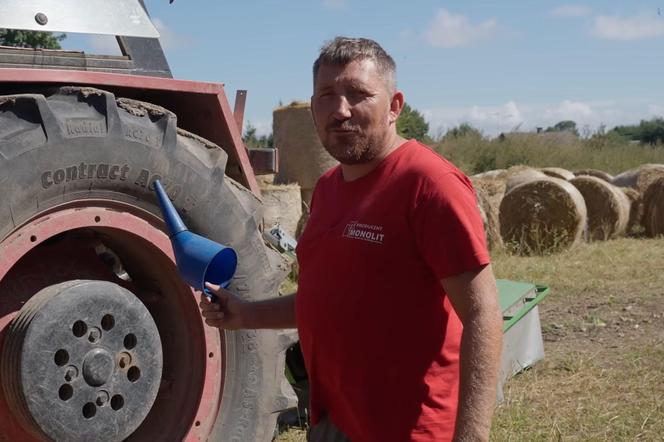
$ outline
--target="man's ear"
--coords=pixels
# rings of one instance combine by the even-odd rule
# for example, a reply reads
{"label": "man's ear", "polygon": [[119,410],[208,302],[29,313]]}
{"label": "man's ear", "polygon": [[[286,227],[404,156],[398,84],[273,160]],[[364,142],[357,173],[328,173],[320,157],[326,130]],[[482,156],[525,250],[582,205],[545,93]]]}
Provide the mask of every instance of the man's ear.
{"label": "man's ear", "polygon": [[315,115],[314,106],[314,97],[313,94],[310,98],[310,111],[314,124],[315,127],[316,125]]}
{"label": "man's ear", "polygon": [[399,116],[403,108],[404,104],[404,96],[401,91],[397,91],[393,94],[390,105],[389,122],[390,124],[395,123]]}

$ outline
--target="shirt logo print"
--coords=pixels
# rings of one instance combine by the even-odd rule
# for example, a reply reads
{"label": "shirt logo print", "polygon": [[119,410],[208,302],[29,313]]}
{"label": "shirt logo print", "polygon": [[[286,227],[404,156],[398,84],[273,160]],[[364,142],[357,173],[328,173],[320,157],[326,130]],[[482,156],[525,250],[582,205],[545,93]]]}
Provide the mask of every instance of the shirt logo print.
{"label": "shirt logo print", "polygon": [[383,226],[358,223],[358,221],[352,221],[345,226],[343,237],[354,239],[358,239],[377,244],[383,244],[384,239]]}

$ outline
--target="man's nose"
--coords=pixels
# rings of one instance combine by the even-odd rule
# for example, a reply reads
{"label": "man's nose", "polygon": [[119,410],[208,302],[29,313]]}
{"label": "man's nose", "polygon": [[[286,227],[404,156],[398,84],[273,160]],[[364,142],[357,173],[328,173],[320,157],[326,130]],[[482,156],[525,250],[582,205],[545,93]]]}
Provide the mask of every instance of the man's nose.
{"label": "man's nose", "polygon": [[351,107],[348,101],[345,96],[341,95],[335,100],[334,107],[334,116],[336,119],[343,120],[349,119],[351,116]]}

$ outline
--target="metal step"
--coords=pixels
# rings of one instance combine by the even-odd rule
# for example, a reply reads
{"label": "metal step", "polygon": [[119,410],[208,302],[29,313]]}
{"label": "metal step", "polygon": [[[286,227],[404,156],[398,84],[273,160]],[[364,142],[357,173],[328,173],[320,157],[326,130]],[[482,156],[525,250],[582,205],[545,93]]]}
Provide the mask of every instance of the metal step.
{"label": "metal step", "polygon": [[4,67],[23,68],[58,69],[89,71],[97,71],[121,73],[131,73],[135,68],[133,61],[127,56],[119,56],[88,54],[77,51],[68,51],[0,46],[0,66]]}

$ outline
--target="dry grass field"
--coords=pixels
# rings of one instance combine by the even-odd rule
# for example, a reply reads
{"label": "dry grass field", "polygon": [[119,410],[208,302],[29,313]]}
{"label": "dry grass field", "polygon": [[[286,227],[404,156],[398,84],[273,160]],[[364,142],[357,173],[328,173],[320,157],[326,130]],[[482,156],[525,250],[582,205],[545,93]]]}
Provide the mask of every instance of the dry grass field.
{"label": "dry grass field", "polygon": [[[494,254],[494,269],[497,277],[545,284],[551,287],[551,293],[540,305],[540,316],[545,344],[545,358],[530,369],[510,380],[505,387],[505,400],[496,409],[491,436],[493,441],[664,441],[664,239],[620,239],[612,241],[584,244],[571,251],[545,257],[518,257],[499,252]],[[277,440],[281,442],[305,441],[304,431],[291,430],[280,435]]]}

